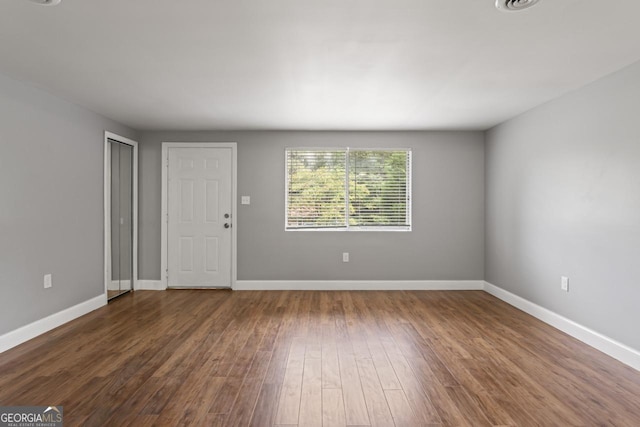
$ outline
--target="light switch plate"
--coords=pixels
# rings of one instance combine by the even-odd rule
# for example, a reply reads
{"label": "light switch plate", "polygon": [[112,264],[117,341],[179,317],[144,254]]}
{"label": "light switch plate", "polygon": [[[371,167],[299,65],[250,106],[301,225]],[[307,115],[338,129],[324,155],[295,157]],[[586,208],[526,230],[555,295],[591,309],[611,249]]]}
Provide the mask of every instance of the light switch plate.
{"label": "light switch plate", "polygon": [[569,278],[565,276],[561,276],[561,290],[568,292],[569,290]]}
{"label": "light switch plate", "polygon": [[44,288],[51,288],[52,286],[52,275],[50,274],[46,274],[44,277]]}
{"label": "light switch plate", "polygon": [[244,205],[250,205],[250,196],[242,196],[241,199],[241,204]]}

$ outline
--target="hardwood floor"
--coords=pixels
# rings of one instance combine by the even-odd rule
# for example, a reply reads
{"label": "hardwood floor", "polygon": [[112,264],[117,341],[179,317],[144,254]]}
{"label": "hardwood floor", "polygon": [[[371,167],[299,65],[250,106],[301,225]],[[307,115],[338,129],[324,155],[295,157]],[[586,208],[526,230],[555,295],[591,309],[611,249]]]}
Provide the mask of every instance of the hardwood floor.
{"label": "hardwood floor", "polygon": [[64,405],[65,425],[110,426],[185,425],[208,426],[265,426],[282,425],[319,426],[485,426],[572,426],[583,425],[640,426],[640,373],[480,291],[450,292],[242,292],[182,290],[165,292],[141,291],[121,297],[109,305],[0,355],[0,405]]}

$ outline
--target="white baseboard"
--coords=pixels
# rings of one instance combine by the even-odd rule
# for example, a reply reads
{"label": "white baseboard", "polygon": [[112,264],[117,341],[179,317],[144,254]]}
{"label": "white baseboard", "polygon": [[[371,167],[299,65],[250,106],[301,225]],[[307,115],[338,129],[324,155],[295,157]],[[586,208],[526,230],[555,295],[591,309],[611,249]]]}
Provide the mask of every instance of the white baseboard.
{"label": "white baseboard", "polygon": [[426,280],[404,281],[354,280],[320,280],[298,281],[294,280],[290,281],[274,280],[238,280],[232,290],[337,290],[374,290],[378,291],[383,290],[483,290],[485,281],[479,280],[465,280],[461,281],[449,280]]}
{"label": "white baseboard", "polygon": [[136,283],[136,290],[166,290],[166,288],[161,280],[137,280]]}
{"label": "white baseboard", "polygon": [[0,353],[14,347],[66,323],[77,318],[82,316],[107,304],[107,299],[105,293],[91,299],[53,314],[0,336]]}
{"label": "white baseboard", "polygon": [[525,312],[583,342],[624,363],[640,371],[640,351],[636,350],[588,328],[545,308],[490,283],[485,282],[484,290],[490,294]]}

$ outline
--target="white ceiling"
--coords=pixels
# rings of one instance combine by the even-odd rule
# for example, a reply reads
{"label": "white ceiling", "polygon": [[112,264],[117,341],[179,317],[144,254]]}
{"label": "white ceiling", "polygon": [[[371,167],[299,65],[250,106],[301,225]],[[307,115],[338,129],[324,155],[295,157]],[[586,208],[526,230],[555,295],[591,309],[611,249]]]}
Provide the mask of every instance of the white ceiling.
{"label": "white ceiling", "polygon": [[515,13],[497,12],[491,0],[63,0],[58,7],[42,7],[24,0],[0,0],[0,73],[32,84],[137,129],[311,129],[326,130],[485,129],[640,59],[640,0],[543,0],[533,9]]}

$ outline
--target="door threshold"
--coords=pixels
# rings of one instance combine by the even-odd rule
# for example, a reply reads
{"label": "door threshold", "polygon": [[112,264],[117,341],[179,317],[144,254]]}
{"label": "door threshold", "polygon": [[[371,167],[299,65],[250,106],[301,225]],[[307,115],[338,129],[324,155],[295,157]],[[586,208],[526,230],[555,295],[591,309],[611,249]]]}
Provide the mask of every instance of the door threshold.
{"label": "door threshold", "polygon": [[124,295],[132,294],[133,292],[133,290],[126,290],[116,295],[110,296],[107,301],[110,302]]}

